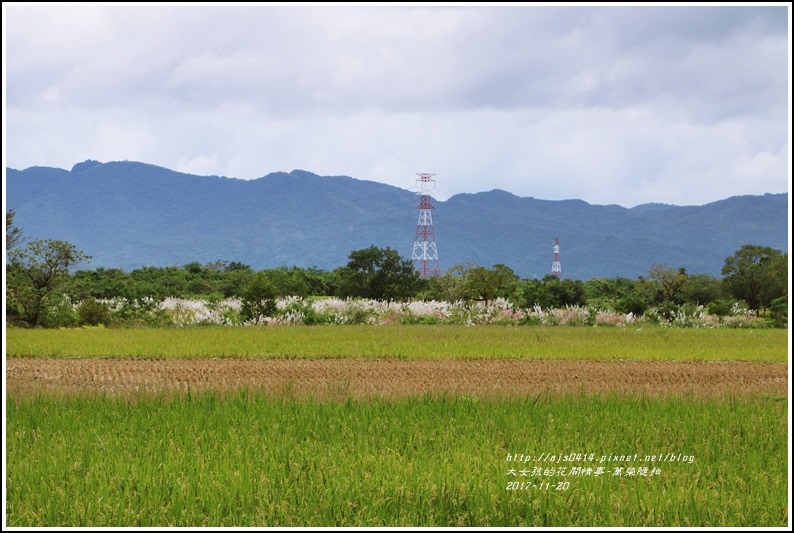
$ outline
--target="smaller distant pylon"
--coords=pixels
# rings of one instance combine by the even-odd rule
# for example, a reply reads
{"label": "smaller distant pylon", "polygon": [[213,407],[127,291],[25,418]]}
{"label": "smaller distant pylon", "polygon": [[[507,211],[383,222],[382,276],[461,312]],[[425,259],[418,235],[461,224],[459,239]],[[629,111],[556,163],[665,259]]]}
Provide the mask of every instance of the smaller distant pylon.
{"label": "smaller distant pylon", "polygon": [[559,279],[561,278],[561,266],[559,252],[559,238],[555,237],[553,248],[553,259],[551,271],[551,274],[555,276]]}

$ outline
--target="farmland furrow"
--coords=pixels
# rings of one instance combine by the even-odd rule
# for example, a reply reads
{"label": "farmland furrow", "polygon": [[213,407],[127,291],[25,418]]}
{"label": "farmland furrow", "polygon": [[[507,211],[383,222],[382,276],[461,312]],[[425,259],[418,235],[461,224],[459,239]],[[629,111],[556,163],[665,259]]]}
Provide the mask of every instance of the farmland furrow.
{"label": "farmland furrow", "polygon": [[639,394],[654,396],[685,395],[715,397],[737,394],[765,393],[782,397],[788,395],[788,366],[778,363],[694,362],[565,362],[504,360],[450,361],[410,360],[237,360],[43,359],[6,358],[6,390],[9,397],[45,392],[73,394],[122,394],[200,391],[230,392],[245,388],[275,395],[313,398],[378,397],[392,398],[428,394],[462,394],[487,397],[533,395],[544,393]]}

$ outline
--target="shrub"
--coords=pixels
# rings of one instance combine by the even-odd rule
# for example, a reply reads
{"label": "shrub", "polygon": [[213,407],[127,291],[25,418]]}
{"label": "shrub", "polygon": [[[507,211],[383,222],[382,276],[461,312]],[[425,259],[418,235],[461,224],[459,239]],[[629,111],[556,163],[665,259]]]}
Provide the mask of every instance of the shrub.
{"label": "shrub", "polygon": [[733,315],[733,302],[730,300],[721,299],[723,300],[717,300],[712,302],[707,305],[707,310],[709,314],[722,318]]}
{"label": "shrub", "polygon": [[44,307],[40,325],[46,327],[71,327],[75,326],[78,320],[74,305],[69,297],[65,295],[60,295],[52,294],[43,299]]}
{"label": "shrub", "polygon": [[243,293],[240,313],[245,320],[249,321],[253,320],[255,325],[263,318],[273,317],[278,311],[276,300],[278,296],[277,290],[264,272],[258,272],[247,286]]}
{"label": "shrub", "polygon": [[771,300],[769,307],[769,311],[766,320],[771,327],[778,328],[786,328],[788,325],[788,305],[787,296],[782,296]]}
{"label": "shrub", "polygon": [[77,306],[78,325],[83,326],[94,326],[101,325],[106,326],[110,324],[112,320],[112,316],[111,311],[108,305],[99,301],[92,297],[87,297]]}
{"label": "shrub", "polygon": [[167,311],[161,307],[161,301],[151,298],[126,299],[115,300],[111,302],[111,306],[113,321],[120,325],[132,327],[146,326],[147,327],[164,327],[174,325]]}
{"label": "shrub", "polygon": [[[313,304],[311,300],[297,299],[286,304],[280,312],[283,317],[294,317],[296,321],[308,325],[320,325],[327,324],[331,321],[328,316],[314,309]],[[294,320],[287,320],[288,323]]]}
{"label": "shrub", "polygon": [[636,293],[632,292],[621,298],[615,303],[615,310],[625,314],[631,313],[634,316],[642,316],[648,308],[648,303],[643,297]]}
{"label": "shrub", "polygon": [[437,325],[442,323],[441,319],[435,316],[431,315],[418,316],[412,315],[407,315],[400,318],[400,323],[404,325],[414,325],[418,324],[431,325]]}

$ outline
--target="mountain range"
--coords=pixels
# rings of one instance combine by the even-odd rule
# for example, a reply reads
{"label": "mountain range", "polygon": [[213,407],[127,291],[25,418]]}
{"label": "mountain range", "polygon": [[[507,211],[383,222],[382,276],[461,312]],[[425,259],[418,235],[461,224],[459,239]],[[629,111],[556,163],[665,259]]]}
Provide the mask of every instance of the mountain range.
{"label": "mountain range", "polygon": [[[128,271],[144,266],[181,266],[191,262],[236,261],[260,269],[290,266],[328,270],[347,264],[349,252],[373,246],[396,249],[403,258],[410,258],[417,228],[419,197],[410,190],[346,176],[321,176],[302,170],[275,172],[254,180],[184,174],[154,165],[128,161],[102,163],[88,159],[69,170],[36,166],[21,170],[6,168],[6,206],[16,212],[14,221],[27,240],[46,239],[66,240],[93,258],[80,268],[115,267]],[[518,196],[499,189],[473,194],[457,194],[444,201],[432,201],[434,230],[442,273],[456,264],[507,265],[523,278],[542,277],[551,272],[554,239],[559,237],[562,276],[581,280],[621,276],[633,279],[646,275],[654,262],[720,278],[725,259],[745,244],[768,246],[788,253],[788,193],[737,196],[699,206],[679,206],[653,203],[627,208],[616,205],[592,205],[581,200],[552,201]]]}

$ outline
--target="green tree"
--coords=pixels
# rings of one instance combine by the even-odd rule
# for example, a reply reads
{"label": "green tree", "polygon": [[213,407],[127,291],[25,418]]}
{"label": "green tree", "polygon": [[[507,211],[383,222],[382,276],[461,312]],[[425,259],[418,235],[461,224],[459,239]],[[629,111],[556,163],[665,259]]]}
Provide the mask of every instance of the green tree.
{"label": "green tree", "polygon": [[560,279],[553,275],[549,274],[544,277],[544,282],[548,287],[547,291],[550,293],[555,307],[578,306],[584,306],[587,302],[587,294],[585,286],[582,281],[568,278]]}
{"label": "green tree", "polygon": [[698,275],[690,275],[686,284],[682,289],[681,296],[685,303],[705,306],[723,297],[723,286],[721,280],[709,274],[700,274]]}
{"label": "green tree", "polygon": [[427,291],[422,296],[427,300],[433,300],[444,301],[453,303],[459,301],[467,301],[471,297],[467,294],[464,280],[464,275],[467,268],[463,265],[456,265],[440,276],[433,276],[427,280]]}
{"label": "green tree", "polygon": [[513,296],[519,282],[519,278],[512,269],[502,264],[497,264],[491,269],[479,266],[466,270],[464,276],[464,285],[466,288],[466,296],[472,296],[478,300],[483,301],[486,305],[497,298],[509,298]]}
{"label": "green tree", "polygon": [[641,294],[637,292],[629,292],[617,300],[614,305],[614,309],[619,312],[624,314],[631,313],[635,316],[642,316],[648,308],[649,304]]}
{"label": "green tree", "polygon": [[663,292],[661,285],[658,280],[651,279],[640,275],[634,285],[634,291],[650,305],[659,304],[663,302],[662,296]]}
{"label": "green tree", "polygon": [[245,289],[242,294],[241,313],[242,318],[246,321],[253,320],[256,326],[262,318],[275,316],[277,309],[276,299],[278,295],[277,289],[270,280],[265,272],[261,271],[255,274]]}
{"label": "green tree", "polygon": [[542,280],[533,279],[524,281],[517,294],[519,305],[524,308],[529,308],[537,306],[543,309],[555,308],[569,306],[582,306],[587,304],[587,290],[584,282],[567,278],[562,280],[551,274],[546,274]]}
{"label": "green tree", "polygon": [[722,321],[723,318],[732,314],[733,301],[725,299],[719,299],[711,302],[707,304],[707,310],[709,314],[716,316]]}
{"label": "green tree", "polygon": [[[554,307],[555,303],[553,294],[548,290],[548,285],[545,280],[535,279],[527,279],[520,284],[517,292],[518,306],[525,309],[529,309],[537,306],[543,309],[548,309]],[[557,280],[556,276],[550,276]]]}
{"label": "green tree", "polygon": [[206,295],[216,295],[220,293],[218,283],[222,276],[226,264],[221,261],[216,261],[203,266],[196,261],[194,261],[183,266],[185,272],[186,280],[184,288],[185,292],[184,297],[192,297]]}
{"label": "green tree", "polygon": [[11,250],[22,243],[24,239],[22,234],[22,230],[14,225],[14,221],[15,213],[14,209],[11,209],[6,212],[6,248],[7,252]]}
{"label": "green tree", "polygon": [[231,262],[225,268],[218,282],[218,289],[224,297],[242,297],[242,293],[254,277],[255,273],[251,266],[236,262]]}
{"label": "green tree", "polygon": [[197,261],[193,261],[183,266],[183,269],[190,273],[190,274],[197,275],[201,274],[203,269],[202,265]]}
{"label": "green tree", "polygon": [[294,296],[305,297],[310,295],[312,289],[305,270],[295,266],[289,268],[284,266],[266,270],[267,275],[271,281],[276,287],[280,296]]}
{"label": "green tree", "polygon": [[788,300],[787,296],[782,296],[772,300],[769,304],[769,313],[766,319],[772,327],[779,328],[788,328]]}
{"label": "green tree", "polygon": [[731,256],[726,259],[722,270],[723,280],[727,291],[737,300],[744,300],[747,304],[758,316],[763,308],[768,307],[772,300],[787,295],[788,262],[787,255],[770,247],[745,244]]}
{"label": "green tree", "polygon": [[635,292],[635,282],[628,278],[620,277],[614,278],[594,278],[584,283],[588,305],[599,307],[614,308],[616,303],[630,294]]}
{"label": "green tree", "polygon": [[70,269],[81,262],[89,260],[89,256],[78,250],[68,242],[56,240],[38,240],[29,243],[25,248],[15,248],[8,253],[7,277],[7,311],[19,313],[19,318],[31,326],[41,325],[42,318],[48,304],[56,296],[55,292],[69,277]]}
{"label": "green tree", "polygon": [[128,276],[122,269],[100,267],[94,270],[78,270],[71,276],[69,284],[64,289],[73,299],[80,300],[89,297],[100,299],[127,298],[131,296],[128,292]]}
{"label": "green tree", "polygon": [[310,288],[310,294],[316,296],[330,296],[330,273],[323,270],[315,266],[312,266],[305,270],[305,276]]}
{"label": "green tree", "polygon": [[130,285],[129,290],[133,298],[143,298],[147,297],[159,299],[170,297],[184,297],[187,293],[190,273],[182,268],[174,266],[164,267],[145,266],[134,270],[129,274]]}
{"label": "green tree", "polygon": [[356,297],[380,300],[406,300],[416,295],[422,285],[422,280],[414,269],[412,261],[401,257],[398,252],[390,248],[379,248],[374,245],[368,248],[354,251],[349,254],[349,261],[340,273],[341,278],[339,290],[341,297]]}
{"label": "green tree", "polygon": [[677,270],[666,265],[654,263],[649,270],[649,275],[650,279],[658,282],[661,288],[661,298],[662,302],[670,302],[675,304],[679,304],[683,303],[682,292],[688,281],[688,276],[685,268],[680,268]]}

